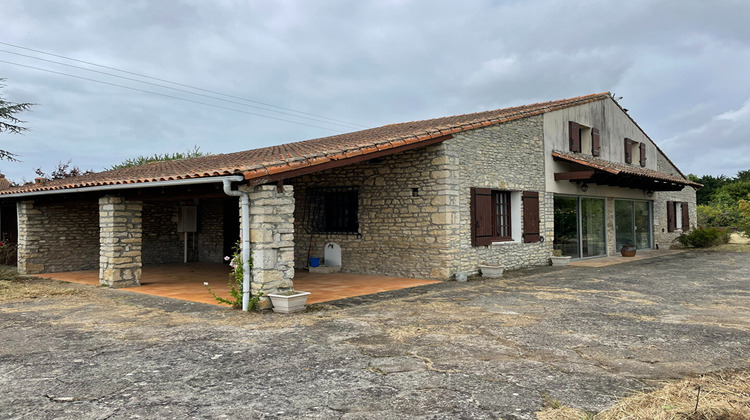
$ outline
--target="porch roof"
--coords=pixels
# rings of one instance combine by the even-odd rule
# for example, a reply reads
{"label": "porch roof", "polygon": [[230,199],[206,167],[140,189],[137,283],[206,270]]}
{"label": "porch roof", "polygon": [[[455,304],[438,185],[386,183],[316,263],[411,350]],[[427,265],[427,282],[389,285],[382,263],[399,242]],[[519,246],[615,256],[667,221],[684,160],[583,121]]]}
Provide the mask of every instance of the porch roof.
{"label": "porch roof", "polygon": [[190,179],[241,174],[248,180],[259,184],[344,165],[435,143],[449,139],[456,133],[507,122],[565,108],[603,100],[610,97],[609,92],[482,112],[418,121],[387,125],[350,133],[233,153],[214,155],[190,159],[149,163],[144,165],[19,186],[0,190],[0,195],[19,194],[80,188]]}
{"label": "porch roof", "polygon": [[557,151],[553,151],[552,155],[554,159],[573,163],[582,166],[589,170],[555,173],[555,180],[568,180],[572,182],[582,182],[605,185],[634,188],[656,191],[678,191],[687,186],[698,188],[703,186],[684,178],[645,168],[609,161],[586,155]]}

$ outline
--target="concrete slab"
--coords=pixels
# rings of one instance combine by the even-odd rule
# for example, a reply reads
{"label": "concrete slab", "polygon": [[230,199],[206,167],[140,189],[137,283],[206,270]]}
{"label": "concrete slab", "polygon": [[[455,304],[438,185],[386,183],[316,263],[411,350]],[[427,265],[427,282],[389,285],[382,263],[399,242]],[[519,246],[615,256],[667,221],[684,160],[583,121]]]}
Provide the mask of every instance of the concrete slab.
{"label": "concrete slab", "polygon": [[266,418],[367,419],[422,418],[533,419],[547,397],[574,408],[598,411],[631,392],[672,379],[730,368],[750,369],[750,253],[687,252],[607,267],[541,268],[508,273],[503,279],[442,283],[387,293],[389,299],[353,298],[357,306],[321,304],[300,315],[247,314],[216,306],[114,290],[38,280],[67,292],[63,295],[0,302],[0,412],[6,418]]}

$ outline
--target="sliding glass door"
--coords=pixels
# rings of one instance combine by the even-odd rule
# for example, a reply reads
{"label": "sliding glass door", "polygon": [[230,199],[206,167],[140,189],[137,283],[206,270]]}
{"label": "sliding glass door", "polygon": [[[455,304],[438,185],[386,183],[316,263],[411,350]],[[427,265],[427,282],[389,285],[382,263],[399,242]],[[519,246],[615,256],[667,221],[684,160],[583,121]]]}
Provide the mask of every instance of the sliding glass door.
{"label": "sliding glass door", "polygon": [[635,245],[637,249],[649,249],[652,247],[651,212],[651,207],[649,202],[642,201],[622,200],[615,200],[615,215],[616,249],[618,251],[625,245]]}
{"label": "sliding glass door", "polygon": [[555,227],[554,249],[561,250],[563,255],[578,258],[582,258],[606,255],[606,234],[605,211],[605,200],[601,198],[560,196],[556,196],[554,203]]}

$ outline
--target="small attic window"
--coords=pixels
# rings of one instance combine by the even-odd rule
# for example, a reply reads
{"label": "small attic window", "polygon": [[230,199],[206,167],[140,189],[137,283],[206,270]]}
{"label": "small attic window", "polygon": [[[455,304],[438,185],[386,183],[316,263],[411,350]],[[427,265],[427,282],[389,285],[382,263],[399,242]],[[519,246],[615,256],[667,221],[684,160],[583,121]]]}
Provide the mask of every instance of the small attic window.
{"label": "small attic window", "polygon": [[645,166],[645,145],[628,138],[624,138],[624,159],[625,163],[629,164],[633,164],[633,154],[634,150],[639,150],[640,156],[640,162],[641,166]]}
{"label": "small attic window", "polygon": [[[593,155],[597,156],[599,155],[593,153],[593,147],[592,128],[585,126],[573,121],[569,121],[569,151],[579,153],[583,150],[587,151],[591,150]],[[596,133],[598,137],[598,129]]]}

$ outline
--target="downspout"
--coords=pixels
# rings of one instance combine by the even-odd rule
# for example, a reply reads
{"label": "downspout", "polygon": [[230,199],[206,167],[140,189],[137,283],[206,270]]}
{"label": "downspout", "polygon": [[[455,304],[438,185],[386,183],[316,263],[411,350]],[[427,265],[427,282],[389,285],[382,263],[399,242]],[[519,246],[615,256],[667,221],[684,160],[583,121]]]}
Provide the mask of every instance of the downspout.
{"label": "downspout", "polygon": [[244,181],[244,176],[236,176],[238,177],[226,178],[223,179],[223,189],[226,194],[230,196],[236,196],[240,197],[241,213],[241,223],[242,227],[241,238],[241,247],[243,270],[243,288],[242,311],[248,311],[251,288],[251,273],[249,261],[251,251],[250,246],[250,234],[249,221],[250,217],[249,206],[249,194],[238,190],[233,190],[231,186],[231,181]]}

